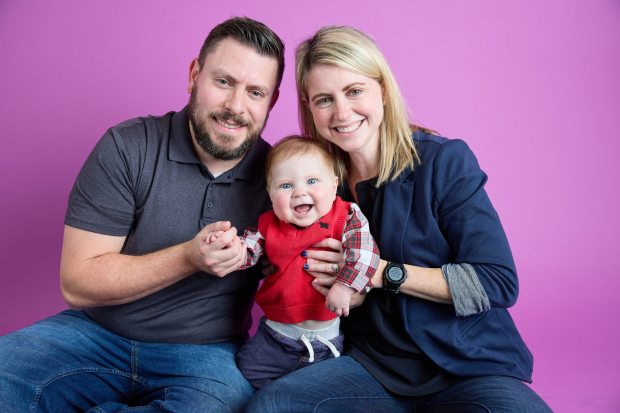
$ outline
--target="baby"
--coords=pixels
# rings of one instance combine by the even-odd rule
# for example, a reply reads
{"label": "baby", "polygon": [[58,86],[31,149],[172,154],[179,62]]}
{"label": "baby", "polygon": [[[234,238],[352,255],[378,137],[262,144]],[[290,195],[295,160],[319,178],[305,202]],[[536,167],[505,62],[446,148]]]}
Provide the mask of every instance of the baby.
{"label": "baby", "polygon": [[[276,270],[264,280],[256,295],[256,301],[265,314],[255,335],[243,347],[238,354],[239,368],[251,384],[258,389],[283,375],[316,361],[339,356],[343,346],[343,338],[339,328],[339,316],[347,316],[352,295],[356,292],[365,292],[372,287],[370,281],[379,263],[379,254],[365,218],[356,204],[343,201],[335,194],[339,183],[334,171],[334,163],[329,153],[317,142],[307,138],[293,136],[284,139],[274,146],[268,155],[266,167],[267,187],[273,209],[259,217],[258,228],[246,230],[242,238],[247,248],[242,251],[241,270],[256,264],[264,253]],[[313,276],[306,271],[305,251],[326,238],[334,238],[342,241],[345,264],[341,269],[335,263],[336,281],[325,298],[312,285]],[[205,242],[213,242],[222,233],[216,232],[205,236]]]}

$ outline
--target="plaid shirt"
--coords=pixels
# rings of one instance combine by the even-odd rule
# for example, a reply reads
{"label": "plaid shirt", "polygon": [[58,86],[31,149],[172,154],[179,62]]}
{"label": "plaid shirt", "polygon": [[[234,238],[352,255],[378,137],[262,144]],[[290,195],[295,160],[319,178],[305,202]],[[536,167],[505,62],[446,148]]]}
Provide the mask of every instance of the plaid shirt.
{"label": "plaid shirt", "polygon": [[[337,274],[337,281],[360,292],[368,292],[372,287],[371,280],[379,264],[380,256],[377,246],[370,232],[368,221],[355,203],[351,203],[349,211],[341,239],[345,262],[345,266]],[[247,268],[256,264],[264,253],[264,238],[257,228],[247,228],[242,238],[245,242],[247,247],[247,259],[241,269]]]}

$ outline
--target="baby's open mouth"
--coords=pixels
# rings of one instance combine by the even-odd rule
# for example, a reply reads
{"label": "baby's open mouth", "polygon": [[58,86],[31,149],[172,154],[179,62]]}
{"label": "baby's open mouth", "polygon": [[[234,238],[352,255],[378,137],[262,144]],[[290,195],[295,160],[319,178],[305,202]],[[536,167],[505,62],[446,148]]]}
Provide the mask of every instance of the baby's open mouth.
{"label": "baby's open mouth", "polygon": [[313,205],[309,204],[302,204],[294,207],[295,212],[300,214],[304,214],[308,212],[312,209]]}

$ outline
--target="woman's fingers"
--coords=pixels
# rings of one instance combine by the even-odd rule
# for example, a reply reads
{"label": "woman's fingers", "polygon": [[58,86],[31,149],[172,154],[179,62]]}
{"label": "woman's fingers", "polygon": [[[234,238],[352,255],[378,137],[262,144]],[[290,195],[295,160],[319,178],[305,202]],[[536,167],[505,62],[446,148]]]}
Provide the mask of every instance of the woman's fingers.
{"label": "woman's fingers", "polygon": [[312,283],[313,287],[320,293],[324,296],[325,296],[329,293],[330,287],[333,284],[333,280],[331,283],[327,284],[322,284],[322,279],[324,281],[326,279],[319,278],[315,278]]}
{"label": "woman's fingers", "polygon": [[342,248],[342,244],[339,240],[331,238],[326,238],[324,239],[318,243],[313,245],[313,247],[320,248],[328,248],[335,251],[340,252],[341,252]]}

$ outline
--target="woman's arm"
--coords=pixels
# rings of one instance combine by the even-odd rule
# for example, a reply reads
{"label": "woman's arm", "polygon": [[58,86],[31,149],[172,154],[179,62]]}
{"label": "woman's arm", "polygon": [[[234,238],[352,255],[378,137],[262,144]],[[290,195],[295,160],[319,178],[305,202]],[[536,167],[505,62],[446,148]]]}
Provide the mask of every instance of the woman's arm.
{"label": "woman's arm", "polygon": [[[399,294],[405,294],[440,303],[448,304],[452,303],[452,294],[440,268],[426,268],[408,264],[404,264],[407,273],[407,277],[404,283],[400,286]],[[381,259],[377,271],[372,279],[373,286],[376,288],[383,288],[383,274],[387,261]]]}
{"label": "woman's arm", "polygon": [[[404,264],[407,271],[407,278],[400,289],[400,293],[441,303],[452,304],[452,297],[446,281],[440,268],[427,268]],[[325,296],[336,280],[336,275],[331,271],[333,264],[342,265],[343,261],[343,254],[338,252],[341,247],[340,241],[333,239],[325,239],[319,246],[331,248],[335,251],[321,251],[313,250],[307,252],[309,272],[316,277],[312,285]],[[382,259],[372,279],[373,288],[383,288],[383,271],[388,262]],[[352,298],[351,308],[362,304],[365,294],[355,293]]]}

